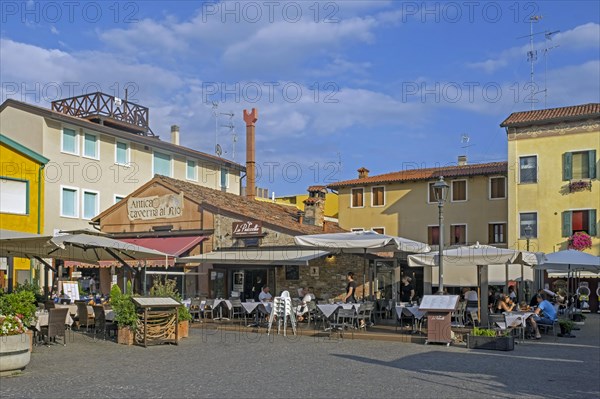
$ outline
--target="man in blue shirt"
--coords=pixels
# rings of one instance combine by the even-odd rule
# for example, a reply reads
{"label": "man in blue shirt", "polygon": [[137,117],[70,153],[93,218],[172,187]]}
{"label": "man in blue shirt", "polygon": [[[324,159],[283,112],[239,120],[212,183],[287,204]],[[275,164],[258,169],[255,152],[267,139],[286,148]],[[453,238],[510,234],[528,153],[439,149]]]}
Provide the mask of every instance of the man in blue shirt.
{"label": "man in blue shirt", "polygon": [[555,308],[550,302],[545,299],[545,294],[539,293],[536,298],[538,305],[533,316],[529,319],[532,326],[535,331],[535,339],[540,339],[541,335],[539,331],[538,324],[547,325],[553,325],[557,318],[557,314]]}

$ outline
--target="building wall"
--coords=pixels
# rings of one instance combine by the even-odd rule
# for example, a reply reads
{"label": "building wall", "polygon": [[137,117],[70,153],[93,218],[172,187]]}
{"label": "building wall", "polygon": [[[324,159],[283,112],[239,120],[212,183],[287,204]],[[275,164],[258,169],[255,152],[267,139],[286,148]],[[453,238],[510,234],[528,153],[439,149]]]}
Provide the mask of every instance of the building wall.
{"label": "building wall", "polygon": [[[44,234],[53,234],[56,229],[69,230],[89,228],[89,220],[82,218],[82,190],[90,190],[99,192],[99,213],[113,205],[115,201],[115,196],[125,196],[141,186],[153,177],[153,148],[129,141],[130,166],[120,166],[115,163],[115,154],[116,138],[91,129],[85,129],[48,119],[7,106],[0,114],[0,124],[6,135],[50,159],[46,173],[46,221]],[[207,187],[220,189],[220,164],[193,159],[197,162],[198,176],[197,183]],[[61,186],[79,189],[79,217],[74,218],[61,216],[60,207]],[[61,137],[63,128],[70,128],[78,132],[79,146],[79,156],[61,152]],[[95,134],[98,138],[99,159],[87,158],[83,156],[83,133]],[[173,177],[186,181],[186,156],[171,153],[172,161]],[[229,170],[228,174],[229,184],[227,191],[236,194],[240,192],[240,180],[239,172]],[[169,154],[167,150],[157,149],[157,151]]]}
{"label": "building wall", "polygon": [[[304,211],[305,204],[302,202],[309,197],[308,194],[302,194],[300,195],[293,195],[289,196],[277,197],[275,200],[276,203],[292,205],[296,206],[300,210]],[[327,217],[338,218],[338,195],[334,193],[327,193],[325,200],[325,216]]]}
{"label": "building wall", "polygon": [[[351,188],[340,188],[339,193],[339,222],[342,228],[350,230],[356,228],[370,229],[384,227],[386,234],[399,236],[423,242],[428,242],[428,226],[438,225],[438,210],[437,203],[428,203],[428,184],[434,180],[385,184],[385,205],[380,207],[371,206],[371,186],[364,186],[364,208],[351,208]],[[463,202],[452,202],[449,195],[448,200],[444,207],[444,243],[448,243],[451,224],[467,224],[467,241],[471,243],[478,241],[483,244],[488,244],[488,223],[507,223],[507,199],[489,200],[489,176],[479,176],[467,178],[460,178],[456,180],[467,180],[467,200]],[[446,181],[451,185],[452,179]]]}
{"label": "building wall", "polygon": [[[562,236],[562,212],[567,210],[588,209],[596,209],[597,219],[600,214],[600,183],[597,178],[592,180],[592,189],[570,193],[568,189],[568,181],[562,181],[562,157],[565,152],[596,149],[596,177],[600,172],[597,159],[600,155],[600,126],[597,120],[594,122],[548,125],[541,127],[510,129],[508,133],[509,191],[508,211],[509,215],[509,242],[516,248],[526,248],[526,240],[519,237],[519,212],[538,212],[538,237],[530,240],[530,249],[548,253],[567,249],[567,238]],[[538,169],[538,183],[519,184],[519,157],[526,155],[537,155]],[[592,236],[593,248],[585,252],[600,256],[600,238]],[[597,232],[600,227],[596,219]]]}
{"label": "building wall", "polygon": [[[42,231],[44,227],[44,188],[43,170],[42,173],[42,180],[38,179],[38,172],[40,164],[10,147],[0,142],[0,178],[11,180],[28,181],[27,214],[23,215],[18,214],[0,213],[0,229],[17,231],[35,234]],[[13,258],[13,281],[17,282],[17,275],[18,271],[27,271],[31,270],[31,262],[29,259],[17,258]],[[2,189],[0,183],[0,196]],[[31,276],[27,279],[31,282]],[[40,201],[38,206],[38,195]]]}

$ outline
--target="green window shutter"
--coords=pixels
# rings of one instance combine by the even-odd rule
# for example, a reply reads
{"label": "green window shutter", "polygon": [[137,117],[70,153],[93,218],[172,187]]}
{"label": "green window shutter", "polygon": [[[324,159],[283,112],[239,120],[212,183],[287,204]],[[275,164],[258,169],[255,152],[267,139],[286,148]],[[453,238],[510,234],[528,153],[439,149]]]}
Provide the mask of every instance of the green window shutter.
{"label": "green window shutter", "polygon": [[588,157],[589,169],[588,167],[589,173],[589,178],[592,179],[596,178],[596,151],[591,149],[588,153]]}
{"label": "green window shutter", "polygon": [[588,231],[590,236],[595,236],[597,235],[597,231],[596,227],[597,223],[596,215],[596,211],[597,210],[593,209],[588,211],[589,226],[589,230]]}
{"label": "green window shutter", "polygon": [[565,237],[570,237],[572,234],[572,212],[570,211],[566,211],[562,213],[562,219],[563,223],[562,228],[562,236]]}
{"label": "green window shutter", "polygon": [[563,181],[572,179],[572,153],[568,152],[563,154]]}

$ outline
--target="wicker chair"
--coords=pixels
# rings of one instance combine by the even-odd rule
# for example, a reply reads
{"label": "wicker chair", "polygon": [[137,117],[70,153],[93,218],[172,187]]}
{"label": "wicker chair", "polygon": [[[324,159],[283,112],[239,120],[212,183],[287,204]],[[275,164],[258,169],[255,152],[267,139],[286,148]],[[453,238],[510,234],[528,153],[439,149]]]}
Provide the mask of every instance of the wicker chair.
{"label": "wicker chair", "polygon": [[192,317],[192,322],[194,322],[196,318],[199,320],[201,319],[201,300],[197,298],[193,298],[195,299],[191,299],[190,308],[189,310]]}
{"label": "wicker chair", "polygon": [[106,338],[107,332],[116,332],[117,328],[116,324],[106,321],[106,316],[104,307],[101,305],[93,305],[94,315],[94,325],[93,329],[94,333],[94,340],[97,332],[102,332],[104,341]]}
{"label": "wicker chair", "polygon": [[214,319],[214,299],[208,299],[205,301],[205,305],[202,314],[203,312],[203,318],[206,319],[209,313],[211,317],[211,319]]}
{"label": "wicker chair", "polygon": [[94,326],[94,315],[89,313],[88,310],[87,304],[79,302],[80,303],[76,303],[79,323],[79,329],[86,326],[86,331],[89,331],[89,328]]}
{"label": "wicker chair", "polygon": [[373,302],[367,302],[362,304],[361,304],[358,310],[357,315],[357,322],[361,322],[358,326],[366,330],[366,326],[372,325],[372,315],[375,305]]}
{"label": "wicker chair", "polygon": [[44,304],[46,310],[55,309],[55,302],[53,301],[45,301]]}
{"label": "wicker chair", "polygon": [[56,339],[57,336],[63,336],[63,346],[66,346],[66,326],[65,321],[67,317],[68,309],[64,308],[65,309],[50,309],[48,319],[48,325],[41,328],[41,336],[46,338],[44,340],[47,345],[51,339],[57,340]]}

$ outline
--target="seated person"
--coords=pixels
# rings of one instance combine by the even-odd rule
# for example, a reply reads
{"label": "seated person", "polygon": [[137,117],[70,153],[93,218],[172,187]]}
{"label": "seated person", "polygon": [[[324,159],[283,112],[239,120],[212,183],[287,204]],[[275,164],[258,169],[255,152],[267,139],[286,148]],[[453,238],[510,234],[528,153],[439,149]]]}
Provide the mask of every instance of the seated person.
{"label": "seated person", "polygon": [[546,297],[543,293],[536,295],[537,307],[532,318],[531,316],[528,320],[535,333],[535,339],[541,339],[541,335],[539,331],[538,324],[545,325],[553,325],[557,318],[557,315],[553,305],[548,301],[547,302]]}
{"label": "seated person", "polygon": [[510,312],[514,310],[516,306],[511,300],[509,296],[502,294],[496,306],[496,309],[497,313]]}
{"label": "seated person", "polygon": [[533,308],[533,307],[537,306],[537,295],[542,294],[544,294],[544,290],[543,289],[539,289],[537,293],[532,297],[529,305]]}
{"label": "seated person", "polygon": [[521,301],[519,305],[519,310],[522,311],[530,311],[531,309],[531,308],[527,303],[526,301]]}
{"label": "seated person", "polygon": [[263,286],[259,295],[258,296],[259,301],[263,304],[266,311],[266,312],[270,314],[272,309],[272,305],[271,303],[273,300],[272,296],[270,293],[270,287],[266,286]]}
{"label": "seated person", "polygon": [[301,302],[299,306],[297,306],[296,311],[297,320],[299,321],[303,321],[304,320],[304,316],[308,311],[308,306],[307,304],[312,301],[315,300],[315,296],[311,293],[312,287],[308,287],[310,288],[303,288],[303,291],[305,294],[301,300]]}

